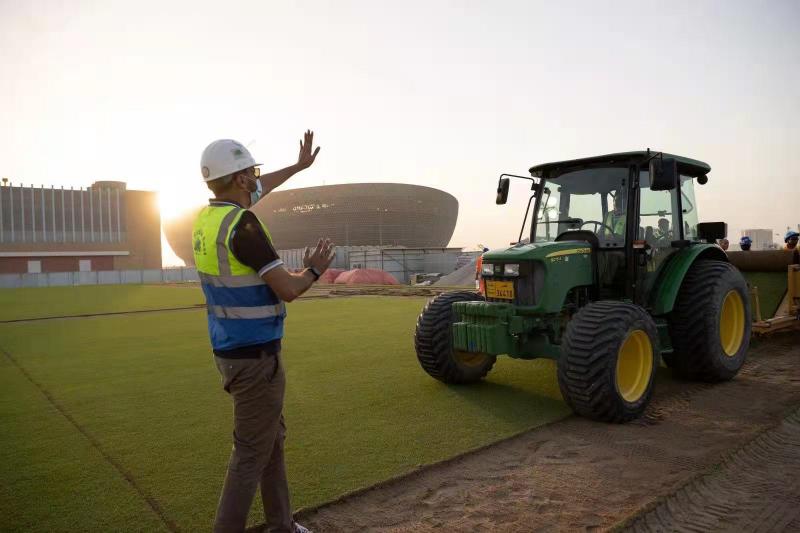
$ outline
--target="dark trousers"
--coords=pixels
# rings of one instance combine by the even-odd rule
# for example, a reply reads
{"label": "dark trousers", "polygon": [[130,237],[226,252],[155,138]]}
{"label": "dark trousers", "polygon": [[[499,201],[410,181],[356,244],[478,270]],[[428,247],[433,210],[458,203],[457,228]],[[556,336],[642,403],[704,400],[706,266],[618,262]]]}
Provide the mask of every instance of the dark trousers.
{"label": "dark trousers", "polygon": [[258,359],[231,359],[215,357],[217,367],[222,376],[224,389],[232,396],[234,411],[233,447],[217,511],[214,527],[215,533],[240,532],[244,530],[256,488],[260,484],[268,532],[293,532],[293,522],[284,459],[285,426],[282,414],[285,385],[285,377],[279,354],[271,355],[264,353]]}

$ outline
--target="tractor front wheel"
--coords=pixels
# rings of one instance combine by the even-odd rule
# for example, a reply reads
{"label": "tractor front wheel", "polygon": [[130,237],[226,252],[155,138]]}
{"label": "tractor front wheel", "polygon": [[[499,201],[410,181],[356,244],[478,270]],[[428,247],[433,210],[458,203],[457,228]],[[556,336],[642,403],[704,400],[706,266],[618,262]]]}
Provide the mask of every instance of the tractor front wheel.
{"label": "tractor front wheel", "polygon": [[452,334],[452,325],[455,320],[455,316],[452,310],[452,303],[467,301],[483,301],[482,295],[472,292],[460,291],[458,292],[444,293],[431,300],[426,306],[418,318],[414,340],[417,357],[422,368],[431,376],[445,383],[456,384],[474,383],[482,379],[491,369],[497,359],[490,354],[457,351],[453,349]]}
{"label": "tractor front wheel", "polygon": [[712,382],[729,380],[736,375],[744,362],[751,334],[751,316],[747,286],[740,272],[729,262],[707,260],[694,263],[683,280],[674,308],[669,317],[669,329],[674,351],[664,359],[678,376],[687,379]]}
{"label": "tractor front wheel", "polygon": [[637,418],[645,409],[653,393],[655,372],[659,363],[656,326],[649,314],[640,306],[618,301],[600,301],[585,305],[568,323],[562,342],[557,375],[562,395],[567,403],[577,414],[595,420],[621,423]]}

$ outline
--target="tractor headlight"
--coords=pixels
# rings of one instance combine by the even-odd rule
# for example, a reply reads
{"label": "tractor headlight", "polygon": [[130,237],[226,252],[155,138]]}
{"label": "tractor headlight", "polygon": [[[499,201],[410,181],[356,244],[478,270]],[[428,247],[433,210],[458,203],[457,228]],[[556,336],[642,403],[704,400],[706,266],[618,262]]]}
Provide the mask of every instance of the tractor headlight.
{"label": "tractor headlight", "polygon": [[482,269],[481,272],[482,276],[492,276],[494,273],[494,264],[489,264],[485,263],[482,265]]}
{"label": "tractor headlight", "polygon": [[505,264],[504,267],[504,275],[507,276],[519,276],[519,264]]}

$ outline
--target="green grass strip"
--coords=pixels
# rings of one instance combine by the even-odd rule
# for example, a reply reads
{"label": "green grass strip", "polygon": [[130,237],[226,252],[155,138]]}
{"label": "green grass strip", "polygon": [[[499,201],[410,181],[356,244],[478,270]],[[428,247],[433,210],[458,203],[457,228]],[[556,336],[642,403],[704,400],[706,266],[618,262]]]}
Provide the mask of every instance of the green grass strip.
{"label": "green grass strip", "polygon": [[[759,299],[760,301],[762,318],[767,319],[773,317],[787,290],[788,278],[786,272],[742,272],[749,285],[758,288]],[[753,316],[755,321],[755,308],[753,308]]]}
{"label": "green grass strip", "polygon": [[[287,461],[294,508],[322,503],[340,495],[558,419],[570,413],[560,399],[552,360],[525,362],[502,358],[483,385],[451,388],[428,377],[417,364],[413,349],[414,324],[425,298],[359,297],[302,301],[290,305],[283,354],[287,375],[286,418],[288,427]],[[97,440],[99,446],[134,478],[144,493],[153,497],[168,518],[184,530],[204,530],[210,528],[231,444],[231,401],[223,391],[210,354],[203,310],[0,325],[2,344],[73,419]],[[39,439],[27,420],[53,410],[34,393],[33,398],[14,399],[25,412],[2,412],[0,419],[6,434],[24,435],[42,450],[37,455],[19,454],[12,469],[21,473],[7,484],[12,489],[0,506],[3,516],[16,507],[13,523],[26,530],[96,529],[91,517],[74,516],[68,522],[57,509],[85,507],[93,486],[119,483],[106,497],[137,501],[143,515],[157,518],[101,457],[95,457],[98,465],[71,462],[77,470],[61,474],[57,471],[73,438],[92,448],[55,413],[51,413],[67,430]],[[42,486],[60,494],[64,504],[58,508],[25,503],[40,498]],[[250,523],[263,523],[263,513],[256,503]],[[20,371],[2,366],[4,380]]]}
{"label": "green grass strip", "polygon": [[148,310],[184,307],[205,303],[200,285],[172,286],[142,285],[98,285],[96,286],[54,287],[7,289],[0,289],[0,321],[16,320]]}

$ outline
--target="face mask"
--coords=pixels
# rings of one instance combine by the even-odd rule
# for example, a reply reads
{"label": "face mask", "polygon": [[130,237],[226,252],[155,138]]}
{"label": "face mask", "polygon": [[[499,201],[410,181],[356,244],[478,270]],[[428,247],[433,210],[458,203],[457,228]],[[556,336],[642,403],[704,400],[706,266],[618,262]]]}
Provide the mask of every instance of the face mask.
{"label": "face mask", "polygon": [[262,187],[260,179],[256,179],[256,190],[250,193],[251,208],[260,198],[262,193]]}

